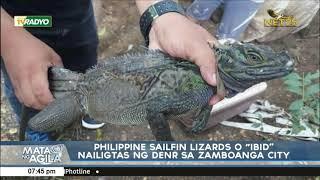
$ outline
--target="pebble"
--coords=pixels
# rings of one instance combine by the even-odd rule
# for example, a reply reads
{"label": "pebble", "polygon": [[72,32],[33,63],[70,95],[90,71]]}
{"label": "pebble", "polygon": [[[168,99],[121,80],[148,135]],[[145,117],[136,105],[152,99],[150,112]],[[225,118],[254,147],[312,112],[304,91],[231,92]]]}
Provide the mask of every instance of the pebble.
{"label": "pebble", "polygon": [[18,132],[17,128],[13,128],[9,129],[9,134],[16,134]]}
{"label": "pebble", "polygon": [[128,137],[127,139],[127,133],[125,131],[121,131],[121,138],[120,136],[121,141],[127,141]]}

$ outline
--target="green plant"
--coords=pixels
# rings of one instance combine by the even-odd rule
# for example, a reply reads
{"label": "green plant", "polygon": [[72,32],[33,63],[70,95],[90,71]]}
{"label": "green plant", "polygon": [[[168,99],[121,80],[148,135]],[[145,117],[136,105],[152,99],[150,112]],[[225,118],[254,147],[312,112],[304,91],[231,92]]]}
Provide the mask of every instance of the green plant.
{"label": "green plant", "polygon": [[292,116],[293,124],[293,133],[297,133],[305,129],[301,124],[301,120],[305,120],[306,125],[314,131],[316,130],[310,124],[320,125],[319,104],[320,97],[319,96],[319,70],[315,72],[302,73],[301,77],[298,73],[292,73],[287,76],[283,78],[287,90],[297,95],[297,99],[291,103],[289,107],[289,111]]}

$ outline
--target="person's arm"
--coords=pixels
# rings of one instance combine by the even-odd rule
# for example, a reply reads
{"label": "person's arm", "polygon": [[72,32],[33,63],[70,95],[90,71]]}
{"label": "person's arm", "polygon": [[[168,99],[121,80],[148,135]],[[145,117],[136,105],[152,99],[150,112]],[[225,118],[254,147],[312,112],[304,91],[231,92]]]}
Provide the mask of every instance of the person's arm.
{"label": "person's arm", "polygon": [[[170,12],[163,15],[155,19],[152,25],[149,36],[150,41],[149,46],[150,49],[159,49],[166,52],[172,56],[187,59],[193,62],[199,66],[202,76],[210,85],[215,86],[216,84],[216,62],[214,54],[208,43],[216,41],[212,35],[199,25],[193,22],[186,17],[178,13],[174,12]],[[160,0],[135,0],[140,13],[141,15],[149,7]],[[210,104],[214,104],[222,98],[215,96],[210,100]]]}
{"label": "person's arm", "polygon": [[11,81],[16,95],[20,102],[29,107],[37,109],[42,109],[54,99],[49,89],[48,79],[47,75],[48,67],[56,65],[63,66],[60,57],[50,47],[32,35],[22,27],[15,27],[14,24],[13,19],[1,6],[1,57],[2,57],[7,71]]}

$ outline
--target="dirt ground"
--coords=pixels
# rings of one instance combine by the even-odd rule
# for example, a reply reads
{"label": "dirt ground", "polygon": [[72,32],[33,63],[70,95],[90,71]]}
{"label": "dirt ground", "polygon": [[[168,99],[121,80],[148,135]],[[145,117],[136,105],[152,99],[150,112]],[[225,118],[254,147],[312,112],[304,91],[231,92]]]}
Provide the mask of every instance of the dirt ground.
{"label": "dirt ground", "polygon": [[[98,30],[100,42],[99,49],[99,59],[102,60],[112,56],[127,52],[132,47],[138,50],[143,44],[143,40],[138,25],[139,17],[134,1],[110,1],[96,0],[95,3],[95,11],[97,19]],[[301,72],[307,72],[319,69],[319,12],[310,25],[306,28],[299,32],[265,44],[270,46],[277,50],[285,49],[297,58],[296,65],[296,71]],[[182,127],[179,123],[171,122],[171,127],[173,130],[173,136],[178,140],[269,140],[271,139],[276,140],[282,137],[233,128],[218,125],[198,135],[191,135],[184,132]],[[82,129],[82,131],[80,139],[87,140],[153,140],[150,129],[145,125],[131,127],[127,126],[120,126],[107,124],[100,131]],[[1,93],[1,140],[17,140],[18,126],[10,109],[3,93]],[[295,98],[285,90],[281,80],[274,80],[268,83],[268,88],[265,93],[261,96],[261,99],[267,99],[272,103],[287,109],[289,103]],[[212,33],[215,27],[214,23],[204,23],[203,25]],[[69,137],[71,132],[67,131],[62,139]],[[234,117],[235,120],[239,120],[239,117]]]}

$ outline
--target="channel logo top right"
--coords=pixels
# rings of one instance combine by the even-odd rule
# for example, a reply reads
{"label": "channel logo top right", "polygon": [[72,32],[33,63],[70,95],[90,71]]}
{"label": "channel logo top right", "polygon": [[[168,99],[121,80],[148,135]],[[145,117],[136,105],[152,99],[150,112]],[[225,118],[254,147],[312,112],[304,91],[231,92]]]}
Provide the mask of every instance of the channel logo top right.
{"label": "channel logo top right", "polygon": [[292,15],[287,15],[279,13],[277,13],[273,10],[272,9],[268,9],[267,12],[271,18],[267,19],[264,19],[264,26],[267,27],[296,27],[298,23],[296,18]]}

